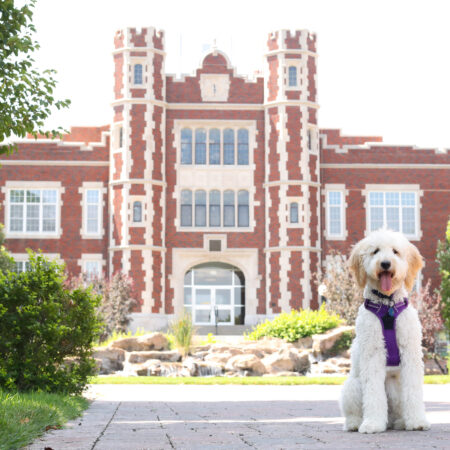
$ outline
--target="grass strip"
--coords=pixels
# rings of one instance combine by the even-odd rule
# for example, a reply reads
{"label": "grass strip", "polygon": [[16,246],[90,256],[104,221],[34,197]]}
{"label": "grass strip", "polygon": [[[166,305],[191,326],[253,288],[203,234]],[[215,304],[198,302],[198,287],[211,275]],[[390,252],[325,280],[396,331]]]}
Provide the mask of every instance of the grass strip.
{"label": "grass strip", "polygon": [[48,430],[61,428],[67,421],[77,417],[88,407],[89,403],[85,398],[72,396],[61,394],[52,394],[39,392],[23,393],[16,393],[4,392],[0,390],[0,449],[6,449],[11,450],[18,449],[30,443],[36,438]]}
{"label": "grass strip", "polygon": [[[90,381],[91,384],[154,384],[177,385],[181,384],[190,385],[289,385],[342,385],[347,378],[343,376],[329,377],[304,377],[300,376],[286,377],[163,377],[153,376],[129,377],[107,376],[93,377]],[[424,377],[424,384],[445,384],[450,383],[450,375],[432,375]]]}

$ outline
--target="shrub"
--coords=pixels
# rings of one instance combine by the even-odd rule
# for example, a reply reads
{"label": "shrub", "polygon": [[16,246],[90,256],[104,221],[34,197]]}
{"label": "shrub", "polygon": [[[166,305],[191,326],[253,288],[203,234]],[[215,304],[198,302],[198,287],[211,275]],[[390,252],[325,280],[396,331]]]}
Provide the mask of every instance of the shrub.
{"label": "shrub", "polygon": [[0,386],[8,390],[31,390],[73,393],[80,393],[87,383],[88,377],[95,374],[95,362],[91,355],[91,345],[98,336],[100,327],[95,310],[100,299],[92,293],[90,288],[77,288],[69,291],[65,286],[64,267],[56,262],[52,262],[39,255],[29,252],[30,270],[18,274],[13,272],[0,273]]}
{"label": "shrub", "polygon": [[171,323],[169,331],[173,336],[175,347],[182,355],[184,357],[189,354],[192,345],[192,341],[195,334],[196,330],[193,324],[191,315],[185,312],[180,318],[176,320]]}
{"label": "shrub", "polygon": [[362,302],[362,292],[355,282],[346,261],[346,257],[333,249],[326,258],[326,269],[325,273],[320,273],[316,275],[316,284],[325,286],[325,291],[324,295],[328,300],[326,307],[328,310],[339,315],[349,325],[354,325],[359,307]]}
{"label": "shrub", "polygon": [[432,293],[430,291],[430,286],[431,282],[429,279],[426,285],[418,291],[414,292],[410,295],[410,301],[417,310],[422,326],[422,344],[430,354],[435,352],[436,333],[443,328],[443,321],[441,313],[441,298],[438,292]]}
{"label": "shrub", "polygon": [[5,239],[3,230],[3,226],[4,225],[0,224],[0,272],[4,272],[11,271],[14,269],[14,260],[6,250],[3,244]]}
{"label": "shrub", "polygon": [[337,327],[341,322],[339,316],[335,314],[331,314],[322,306],[319,310],[315,311],[309,310],[301,310],[299,311],[293,310],[289,313],[284,312],[280,314],[273,320],[267,320],[253,328],[253,331],[246,336],[250,339],[257,340],[266,337],[275,337],[284,339],[289,342],[294,342],[301,338],[322,333],[330,329]]}
{"label": "shrub", "polygon": [[446,235],[444,241],[440,241],[438,244],[437,253],[437,261],[439,265],[439,270],[441,277],[440,293],[442,300],[442,315],[447,332],[450,332],[450,219],[447,223]]}

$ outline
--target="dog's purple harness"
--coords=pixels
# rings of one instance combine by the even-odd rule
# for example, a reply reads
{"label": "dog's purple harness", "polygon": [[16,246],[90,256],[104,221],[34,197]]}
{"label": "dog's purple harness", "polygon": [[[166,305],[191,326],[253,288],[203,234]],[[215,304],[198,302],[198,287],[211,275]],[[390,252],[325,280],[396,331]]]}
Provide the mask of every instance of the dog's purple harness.
{"label": "dog's purple harness", "polygon": [[[387,354],[387,366],[398,366],[400,363],[400,356],[396,338],[395,322],[400,313],[408,307],[408,299],[404,298],[402,301],[390,306],[373,302],[369,299],[365,299],[365,308],[375,314],[379,319],[381,323]],[[387,296],[376,291],[372,292],[380,297],[389,299],[393,302],[392,296]]]}

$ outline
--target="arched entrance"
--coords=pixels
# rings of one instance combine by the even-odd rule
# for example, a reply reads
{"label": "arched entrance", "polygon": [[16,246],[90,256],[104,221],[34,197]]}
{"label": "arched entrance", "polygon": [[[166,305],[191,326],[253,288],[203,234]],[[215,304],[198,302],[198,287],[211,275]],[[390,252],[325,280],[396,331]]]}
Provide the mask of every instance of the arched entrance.
{"label": "arched entrance", "polygon": [[185,311],[192,314],[193,322],[198,325],[239,325],[244,324],[245,312],[245,281],[244,274],[236,267],[228,264],[218,263],[208,263],[197,265],[186,272],[184,279],[184,305]]}

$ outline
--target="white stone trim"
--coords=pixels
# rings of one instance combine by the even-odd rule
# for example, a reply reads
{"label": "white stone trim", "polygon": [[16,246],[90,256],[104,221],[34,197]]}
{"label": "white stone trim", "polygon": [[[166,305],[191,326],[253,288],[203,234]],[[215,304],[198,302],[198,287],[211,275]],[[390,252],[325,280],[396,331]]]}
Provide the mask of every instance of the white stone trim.
{"label": "white stone trim", "polygon": [[[324,198],[322,203],[325,210],[325,226],[324,235],[325,239],[330,240],[346,240],[348,235],[346,220],[346,213],[348,205],[346,200],[349,192],[346,188],[345,184],[325,184],[322,194]],[[342,203],[340,208],[340,212],[341,228],[342,232],[338,235],[330,233],[329,228],[329,213],[328,194],[331,192],[340,192],[342,197]]]}
{"label": "white stone trim", "polygon": [[[107,193],[107,187],[105,187],[103,182],[83,182],[82,186],[78,190],[82,197],[80,203],[82,210],[82,223],[80,233],[82,239],[102,239],[105,234],[105,229],[103,221],[103,212],[106,205],[105,196]],[[86,197],[87,193],[87,190],[98,190],[100,194],[99,198],[100,200],[98,211],[99,218],[98,229],[98,233],[89,233],[87,230],[87,201]]]}
{"label": "white stone trim", "polygon": [[366,220],[365,237],[370,233],[370,209],[368,201],[368,196],[370,192],[412,192],[416,193],[416,205],[415,209],[416,231],[415,235],[404,234],[410,240],[417,241],[421,239],[423,234],[421,227],[421,215],[420,213],[422,206],[420,199],[424,194],[424,191],[420,189],[420,184],[366,184],[365,189],[360,192],[364,197],[364,206],[366,214]]}
{"label": "white stone trim", "polygon": [[201,93],[202,101],[207,102],[211,102],[228,101],[229,93],[231,82],[229,74],[205,74],[201,73],[200,76],[200,89]]}
{"label": "white stone trim", "polygon": [[[23,181],[7,180],[1,190],[5,197],[3,204],[4,205],[5,237],[7,239],[59,239],[61,236],[63,231],[61,225],[61,209],[63,204],[62,195],[65,191],[65,188],[61,186],[61,182],[53,181]],[[56,190],[57,194],[56,209],[56,228],[55,232],[15,232],[17,231],[11,232],[9,228],[10,224],[9,222],[10,206],[9,200],[10,196],[10,191],[15,189],[49,189]]]}

